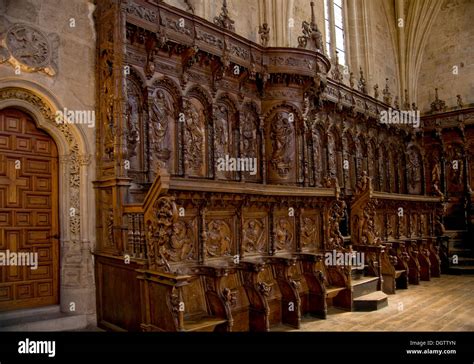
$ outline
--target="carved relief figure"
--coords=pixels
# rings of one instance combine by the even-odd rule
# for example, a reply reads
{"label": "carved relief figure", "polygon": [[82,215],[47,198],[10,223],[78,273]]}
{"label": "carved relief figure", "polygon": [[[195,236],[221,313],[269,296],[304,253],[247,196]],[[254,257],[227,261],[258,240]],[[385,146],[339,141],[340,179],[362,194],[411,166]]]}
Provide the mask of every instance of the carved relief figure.
{"label": "carved relief figure", "polygon": [[407,174],[408,180],[408,187],[409,193],[413,193],[417,194],[421,193],[421,172],[422,174],[421,166],[422,160],[421,162],[421,157],[415,149],[411,148],[408,152]]}
{"label": "carved relief figure", "polygon": [[[217,161],[220,158],[225,158],[226,154],[232,157],[230,154],[231,150],[230,126],[229,113],[227,107],[220,105],[214,109],[215,116],[214,127],[215,160]],[[229,177],[229,171],[217,171],[216,173],[220,176],[227,178]]]}
{"label": "carved relief figure", "polygon": [[257,145],[257,132],[255,124],[255,117],[250,113],[248,113],[245,118],[242,128],[242,132],[243,156],[246,157],[257,157],[258,152],[257,151],[258,146]]}
{"label": "carved relief figure", "polygon": [[137,155],[137,147],[139,140],[139,134],[140,102],[139,97],[137,94],[134,86],[131,81],[127,83],[127,96],[126,122],[127,128],[126,132],[127,138],[127,142],[128,158],[131,158]]}
{"label": "carved relief figure", "polygon": [[180,261],[193,259],[194,252],[193,251],[194,246],[193,241],[193,233],[190,227],[187,222],[183,221],[177,221],[173,226],[173,234],[170,241],[170,248],[168,252],[170,260],[175,262]]}
{"label": "carved relief figure", "polygon": [[433,191],[436,194],[434,195],[443,196],[443,194],[440,189],[441,177],[441,169],[439,161],[438,157],[437,159],[436,157],[433,161],[431,173],[431,179]]}
{"label": "carved relief figure", "polygon": [[152,169],[156,170],[160,167],[165,167],[165,163],[170,157],[171,152],[165,145],[165,139],[167,135],[169,127],[169,123],[172,122],[173,114],[173,109],[172,104],[168,98],[162,90],[158,90],[156,97],[153,101],[150,109],[150,141],[152,157],[153,160]]}
{"label": "carved relief figure", "polygon": [[209,257],[214,257],[226,255],[231,255],[231,230],[229,226],[225,221],[221,220],[213,220],[208,223],[207,228],[206,250]]}
{"label": "carved relief figure", "polygon": [[184,134],[185,143],[184,144],[185,166],[186,171],[191,171],[200,175],[204,162],[204,156],[203,156],[205,136],[204,115],[192,102],[187,102],[186,106]]}
{"label": "carved relief figure", "polygon": [[245,252],[251,253],[256,252],[263,253],[265,250],[265,245],[266,241],[264,232],[265,232],[263,221],[259,219],[250,219],[244,222],[243,239],[243,245]]}
{"label": "carved relief figure", "polygon": [[344,249],[344,244],[343,237],[339,227],[341,221],[345,214],[346,204],[343,200],[336,200],[333,204],[329,213],[328,232],[328,243],[325,249]]}
{"label": "carved relief figure", "polygon": [[293,235],[291,226],[290,221],[286,218],[280,218],[277,223],[275,231],[276,233],[275,237],[276,249],[279,250],[291,250],[293,245]]}
{"label": "carved relief figure", "polygon": [[272,150],[271,163],[273,167],[281,177],[286,177],[288,174],[291,167],[291,160],[288,156],[289,149],[291,144],[291,140],[293,133],[289,120],[281,114],[278,115],[272,126],[271,133]]}

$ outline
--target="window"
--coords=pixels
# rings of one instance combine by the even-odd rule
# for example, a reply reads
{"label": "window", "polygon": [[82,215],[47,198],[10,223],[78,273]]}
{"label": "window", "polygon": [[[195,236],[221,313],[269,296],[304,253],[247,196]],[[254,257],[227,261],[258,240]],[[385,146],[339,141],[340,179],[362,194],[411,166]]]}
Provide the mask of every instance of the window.
{"label": "window", "polygon": [[335,53],[337,50],[340,65],[346,66],[346,50],[345,45],[344,22],[344,17],[343,0],[324,0],[325,22],[325,35],[326,51],[329,58],[335,57]]}

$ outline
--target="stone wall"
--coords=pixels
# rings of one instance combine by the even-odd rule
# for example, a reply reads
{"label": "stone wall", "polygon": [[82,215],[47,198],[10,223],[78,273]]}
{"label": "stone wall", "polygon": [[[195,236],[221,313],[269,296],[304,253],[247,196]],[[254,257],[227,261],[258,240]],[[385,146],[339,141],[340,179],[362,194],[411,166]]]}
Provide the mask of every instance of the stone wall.
{"label": "stone wall", "polygon": [[[42,103],[50,105],[53,115],[59,110],[95,111],[95,31],[93,17],[94,6],[91,2],[84,0],[61,1],[57,0],[1,0],[0,5],[0,37],[10,33],[14,27],[26,30],[28,44],[32,44],[31,35],[36,34],[41,41],[29,49],[18,39],[9,45],[4,42],[0,50],[0,90],[7,87],[25,91],[40,99]],[[49,119],[43,114],[49,122],[53,132],[49,131],[56,142],[60,154],[59,181],[60,189],[59,204],[61,253],[60,254],[60,303],[62,312],[71,312],[71,308],[75,308],[74,313],[87,315],[89,322],[95,322],[95,293],[91,250],[95,244],[95,220],[93,180],[95,173],[95,129],[92,124],[72,125],[64,129],[71,130],[72,134],[63,134],[54,121],[54,117]],[[13,97],[0,100],[9,107],[20,106],[21,101],[25,101],[23,109],[28,109],[28,101]],[[20,52],[24,51],[37,52],[35,57],[23,58],[23,62],[17,63],[21,56]],[[74,204],[77,214],[73,223],[69,216],[69,208]],[[39,103],[31,106],[32,114]],[[44,64],[39,64],[47,58],[51,58]],[[72,167],[77,168],[73,178]],[[40,127],[44,126],[35,118]]]}
{"label": "stone wall", "polygon": [[[439,88],[439,98],[446,101],[447,108],[457,106],[456,95],[461,94],[465,105],[474,103],[474,68],[473,57],[474,29],[472,25],[474,17],[474,3],[470,0],[446,0],[442,5],[440,11],[430,32],[424,48],[423,58],[418,81],[418,103],[421,111],[429,111],[431,102],[435,99],[435,88]],[[457,65],[457,76],[452,72]]]}

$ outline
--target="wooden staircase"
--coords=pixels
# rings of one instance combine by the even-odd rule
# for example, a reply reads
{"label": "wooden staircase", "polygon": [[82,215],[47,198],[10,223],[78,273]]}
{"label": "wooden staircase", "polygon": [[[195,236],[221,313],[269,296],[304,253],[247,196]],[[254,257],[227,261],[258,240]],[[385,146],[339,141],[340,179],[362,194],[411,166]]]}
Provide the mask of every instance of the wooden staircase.
{"label": "wooden staircase", "polygon": [[446,230],[445,235],[450,239],[446,239],[445,246],[448,258],[445,264],[446,273],[459,275],[464,274],[474,274],[474,251],[472,247],[473,243],[469,239],[468,231],[464,230]]}
{"label": "wooden staircase", "polygon": [[353,295],[353,311],[373,311],[388,306],[388,296],[378,289],[380,277],[366,276],[367,267],[361,270],[353,266],[351,284]]}

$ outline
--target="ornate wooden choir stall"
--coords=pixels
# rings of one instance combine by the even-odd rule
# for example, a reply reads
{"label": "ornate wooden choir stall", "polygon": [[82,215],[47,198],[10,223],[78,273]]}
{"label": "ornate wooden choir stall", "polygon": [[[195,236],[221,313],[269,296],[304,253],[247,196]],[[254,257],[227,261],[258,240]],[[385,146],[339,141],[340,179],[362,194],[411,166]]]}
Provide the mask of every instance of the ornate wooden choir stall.
{"label": "ornate wooden choir stall", "polygon": [[[304,24],[299,48],[267,48],[268,33],[263,26],[260,46],[235,34],[224,3],[221,15],[212,23],[165,4],[149,0],[117,1],[105,0],[96,4],[99,124],[97,135],[97,245],[95,253],[98,316],[99,326],[112,330],[177,331],[266,331],[280,322],[298,328],[304,314],[324,320],[331,305],[348,310],[371,310],[386,306],[386,294],[440,274],[436,224],[442,225],[442,196],[426,194],[426,158],[420,146],[423,134],[406,126],[380,124],[378,115],[392,103],[388,84],[382,101],[368,95],[362,72],[356,89],[342,84],[338,66],[332,66],[321,50],[321,37],[313,18]],[[328,263],[328,256],[352,257],[363,252],[365,258],[362,265]]]}

